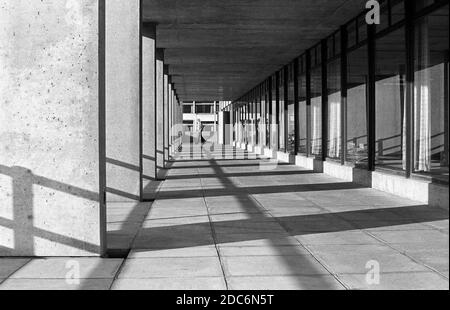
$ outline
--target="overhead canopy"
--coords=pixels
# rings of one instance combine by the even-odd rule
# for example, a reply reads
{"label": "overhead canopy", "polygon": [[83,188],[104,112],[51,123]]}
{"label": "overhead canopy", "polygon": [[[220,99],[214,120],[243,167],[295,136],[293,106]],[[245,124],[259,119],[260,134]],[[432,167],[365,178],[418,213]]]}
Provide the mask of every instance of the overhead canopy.
{"label": "overhead canopy", "polygon": [[342,24],[364,10],[366,1],[362,0],[144,0],[144,21],[157,24],[157,48],[165,48],[165,60],[180,99],[184,101],[220,100],[229,101],[236,99],[317,42],[337,29]]}

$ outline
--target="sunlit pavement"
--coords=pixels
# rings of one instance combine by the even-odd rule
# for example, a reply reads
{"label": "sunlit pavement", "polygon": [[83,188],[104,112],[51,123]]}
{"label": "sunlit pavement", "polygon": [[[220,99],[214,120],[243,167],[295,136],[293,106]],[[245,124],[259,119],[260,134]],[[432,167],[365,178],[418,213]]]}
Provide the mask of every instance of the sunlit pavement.
{"label": "sunlit pavement", "polygon": [[[73,258],[21,259],[0,259],[0,289],[237,289],[327,289],[449,289],[449,233],[448,210],[438,209],[290,165],[275,162],[229,147],[225,148],[206,145],[202,148],[193,145],[184,148],[167,170],[167,179],[157,187],[156,200],[152,203],[112,205],[108,215],[111,245],[119,248],[132,247],[127,259]],[[78,270],[80,280],[72,275]]]}

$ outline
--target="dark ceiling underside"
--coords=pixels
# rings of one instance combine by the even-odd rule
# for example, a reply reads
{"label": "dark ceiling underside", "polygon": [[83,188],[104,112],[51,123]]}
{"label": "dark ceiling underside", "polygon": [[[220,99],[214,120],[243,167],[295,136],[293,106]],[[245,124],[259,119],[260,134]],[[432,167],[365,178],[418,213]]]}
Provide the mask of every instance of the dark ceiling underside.
{"label": "dark ceiling underside", "polygon": [[334,31],[342,24],[364,10],[366,1],[361,0],[209,0],[144,0],[144,18],[146,22],[157,23],[157,47],[165,49],[165,60],[180,99],[186,101],[222,100],[227,101],[235,100],[275,71],[292,60],[306,49]]}

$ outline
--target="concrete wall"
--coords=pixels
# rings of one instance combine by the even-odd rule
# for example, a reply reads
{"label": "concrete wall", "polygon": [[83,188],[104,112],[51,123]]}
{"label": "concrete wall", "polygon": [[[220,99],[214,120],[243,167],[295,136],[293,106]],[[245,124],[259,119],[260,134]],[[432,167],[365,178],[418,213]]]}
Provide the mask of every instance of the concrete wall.
{"label": "concrete wall", "polygon": [[99,90],[99,34],[103,32],[99,24],[99,0],[44,0],[40,1],[2,0],[0,4],[0,163],[0,256],[60,256],[99,255],[101,248],[101,213],[99,201],[99,112],[103,104]]}
{"label": "concrete wall", "polygon": [[155,57],[156,49],[156,29],[154,25],[145,25],[143,29],[142,48],[143,46],[142,57],[142,103],[143,113],[142,117],[143,121],[143,161],[144,189],[151,181],[156,179],[156,165],[155,161],[156,155],[156,103],[155,104],[156,96],[155,89],[156,85],[155,76],[155,69],[156,61]]}
{"label": "concrete wall", "polygon": [[123,1],[119,0],[107,0],[106,5],[106,134],[107,180],[108,202],[120,201],[139,200],[140,196],[140,72],[140,0]]}

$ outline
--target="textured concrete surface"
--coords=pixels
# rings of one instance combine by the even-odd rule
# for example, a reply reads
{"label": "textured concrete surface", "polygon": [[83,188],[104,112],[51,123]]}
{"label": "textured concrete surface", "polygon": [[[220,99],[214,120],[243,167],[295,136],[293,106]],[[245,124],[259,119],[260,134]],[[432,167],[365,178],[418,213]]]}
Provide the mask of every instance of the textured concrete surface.
{"label": "textured concrete surface", "polygon": [[166,64],[170,64],[170,73],[174,79],[181,100],[225,100],[234,100],[266,78],[271,74],[326,36],[329,35],[357,14],[365,10],[365,1],[356,0],[310,1],[274,0],[252,1],[247,0],[211,1],[197,0],[187,1],[168,0],[164,1],[152,0],[144,0],[144,19],[158,24],[158,48],[165,48]]}
{"label": "textured concrete surface", "polygon": [[[157,198],[152,205],[128,206],[129,213],[124,212],[125,205],[115,205],[110,215],[111,227],[118,223],[131,227],[122,231],[134,236],[130,253],[124,261],[89,259],[82,261],[81,284],[77,286],[64,285],[64,260],[11,260],[1,261],[0,276],[6,278],[0,288],[9,289],[24,287],[34,289],[45,287],[68,289],[197,289],[321,289],[325,290],[344,289],[448,289],[449,226],[447,210],[433,207],[284,163],[268,166],[265,158],[254,157],[241,150],[216,146],[214,152],[206,147],[191,155],[189,147],[186,153],[178,154],[157,194]],[[371,267],[374,262],[379,265],[379,284],[371,284]],[[21,282],[24,277],[31,277],[31,282]],[[133,223],[140,223],[138,228]]]}
{"label": "textured concrete surface", "polygon": [[114,202],[139,200],[140,192],[140,104],[140,68],[141,64],[140,53],[140,0],[125,1],[113,0],[107,2],[106,9],[106,136],[107,176],[108,201]]}
{"label": "textured concrete surface", "polygon": [[150,183],[156,179],[156,110],[156,92],[155,88],[156,84],[155,75],[156,57],[156,26],[145,24],[143,28],[142,47],[142,95],[143,113],[142,117],[143,123],[143,174],[144,176],[143,185],[145,189]]}
{"label": "textured concrete surface", "polygon": [[165,94],[164,87],[164,51],[160,49],[157,49],[156,58],[156,103],[157,107],[156,114],[158,116],[156,120],[157,124],[156,133],[156,159],[158,179],[162,174],[162,170],[164,167],[164,98]]}
{"label": "textured concrete surface", "polygon": [[100,251],[100,217],[98,197],[99,185],[99,141],[98,44],[99,38],[98,1],[59,1],[54,0],[28,1],[2,0],[0,4],[0,83],[1,105],[0,118],[0,256],[39,256],[46,255],[59,256],[98,255]]}

